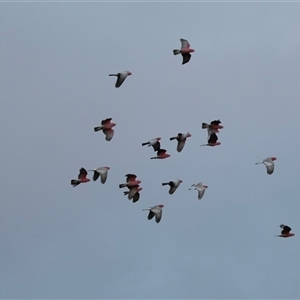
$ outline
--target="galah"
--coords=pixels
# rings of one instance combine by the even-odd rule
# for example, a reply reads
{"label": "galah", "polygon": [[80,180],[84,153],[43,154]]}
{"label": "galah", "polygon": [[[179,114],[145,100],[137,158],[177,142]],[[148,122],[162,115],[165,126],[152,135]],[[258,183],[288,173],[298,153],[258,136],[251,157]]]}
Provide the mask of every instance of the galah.
{"label": "galah", "polygon": [[119,183],[119,188],[121,188],[133,186],[137,185],[142,182],[140,180],[136,180],[136,176],[137,177],[135,174],[129,174],[125,175],[126,177],[126,183],[120,184]]}
{"label": "galah", "polygon": [[286,237],[291,237],[295,235],[294,233],[290,233],[291,229],[289,226],[282,224],[281,223],[280,228],[282,228],[281,234],[280,235],[276,235],[276,236],[281,237],[288,238]]}
{"label": "galah", "polygon": [[210,130],[215,133],[218,133],[220,128],[221,130],[223,127],[224,126],[220,125],[221,121],[219,120],[214,120],[213,122],[212,120],[210,124],[204,123],[202,123],[202,129],[206,129]]}
{"label": "galah", "polygon": [[148,147],[152,146],[154,150],[154,151],[158,151],[160,148],[160,142],[159,142],[161,139],[161,137],[156,137],[158,138],[151,139],[150,141],[143,143],[142,142],[142,146],[148,145]]}
{"label": "galah", "polygon": [[147,209],[143,209],[143,211],[144,211],[148,210],[149,212],[147,219],[150,220],[155,216],[155,219],[156,223],[159,223],[162,217],[162,208],[165,206],[161,204],[159,205],[158,205],[151,207]]}
{"label": "galah", "polygon": [[169,185],[170,186],[169,193],[171,195],[175,192],[178,187],[179,187],[180,183],[182,183],[182,180],[178,179],[176,180],[171,181],[164,183],[162,183],[162,186],[167,185]]}
{"label": "galah", "polygon": [[129,71],[123,71],[125,72],[121,72],[116,74],[109,74],[109,76],[117,76],[117,80],[115,84],[116,89],[117,88],[121,86],[127,77],[128,76],[133,74]]}
{"label": "galah", "polygon": [[85,168],[81,168],[79,171],[78,179],[73,179],[71,180],[71,184],[74,188],[75,187],[81,183],[85,183],[90,181],[91,180],[87,178],[87,175],[88,173]]}
{"label": "galah", "polygon": [[173,50],[173,54],[176,55],[181,54],[183,59],[182,61],[182,65],[188,63],[191,57],[191,53],[195,51],[194,49],[190,48],[190,45],[188,41],[184,39],[180,39],[181,43],[181,48],[180,50],[178,49]]}
{"label": "galah", "polygon": [[157,156],[155,157],[151,157],[151,159],[164,159],[170,157],[170,153],[169,155],[165,149],[159,149],[157,152]]}
{"label": "galah", "polygon": [[111,128],[117,125],[116,124],[111,122],[112,118],[108,118],[106,119],[101,121],[101,126],[94,127],[94,131],[96,132],[102,130],[106,137],[105,139],[108,141],[109,141],[113,138],[114,132],[115,131]]}
{"label": "galah", "polygon": [[192,185],[190,189],[189,187],[189,190],[197,190],[198,192],[198,199],[200,200],[203,196],[205,192],[206,188],[208,188],[208,186],[207,185],[203,185],[202,182],[198,182],[200,183],[194,184]]}
{"label": "galah", "polygon": [[260,162],[255,163],[255,165],[259,164],[263,164],[265,165],[267,170],[267,174],[271,175],[274,171],[274,161],[278,158],[274,157],[269,157]]}
{"label": "galah", "polygon": [[218,142],[218,138],[216,134],[217,133],[212,132],[214,131],[208,130],[208,142],[209,143],[205,144],[199,146],[217,146],[221,144],[222,143]]}
{"label": "galah", "polygon": [[191,135],[189,132],[184,132],[186,133],[178,133],[178,135],[170,138],[170,140],[172,140],[176,139],[178,141],[177,146],[177,151],[180,152],[181,152],[185,144],[187,138],[192,136]]}
{"label": "galah", "polygon": [[132,199],[134,203],[138,201],[140,197],[140,193],[139,193],[143,188],[138,186],[137,184],[136,186],[132,186],[128,187],[129,189],[129,191],[125,191],[124,194],[124,195],[128,195],[128,199],[130,200]]}
{"label": "galah", "polygon": [[97,181],[100,175],[100,180],[103,185],[106,181],[108,172],[108,170],[111,168],[106,166],[104,167],[100,167],[96,169],[89,170],[89,171],[93,171],[94,173],[93,177],[93,181]]}

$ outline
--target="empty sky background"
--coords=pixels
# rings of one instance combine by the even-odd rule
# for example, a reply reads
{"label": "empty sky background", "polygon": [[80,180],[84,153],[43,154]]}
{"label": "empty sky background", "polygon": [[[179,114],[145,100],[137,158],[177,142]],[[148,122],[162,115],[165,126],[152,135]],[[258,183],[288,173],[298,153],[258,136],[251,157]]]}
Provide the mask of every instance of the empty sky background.
{"label": "empty sky background", "polygon": [[[0,3],[0,10],[1,168],[0,183],[1,197],[0,218],[1,298],[104,298],[108,299],[183,298],[240,298],[300,298],[300,217],[299,181],[300,41],[300,3],[51,3]],[[80,167],[90,169],[110,165],[107,182],[103,185],[98,181],[71,187],[70,180],[77,177]],[[135,173],[142,182],[141,200],[134,204],[126,199],[117,184],[124,182],[126,173]],[[220,118],[224,128],[219,134],[220,147],[198,147],[206,142],[207,132],[201,129],[201,123]],[[155,154],[152,148],[142,147],[141,143],[158,136],[162,137],[161,144],[172,156],[165,160],[149,160]],[[115,134],[111,142],[106,142],[102,132],[94,132],[93,127],[109,116],[116,123]],[[189,63],[181,66],[181,56],[174,56],[172,50],[180,47],[180,38],[186,38],[195,50]],[[147,213],[141,209],[158,204],[165,204],[161,222],[147,221]],[[176,142],[168,139],[183,130],[192,134],[181,153],[176,152]],[[125,70],[133,72],[119,89],[114,88],[115,78],[107,75]],[[267,175],[265,166],[254,164],[269,156],[277,156],[274,174]],[[197,200],[197,192],[187,190],[191,185],[200,181],[209,186],[202,200]],[[281,223],[291,226],[296,236],[288,239],[276,238]],[[172,197],[161,183],[178,178],[183,182]]]}

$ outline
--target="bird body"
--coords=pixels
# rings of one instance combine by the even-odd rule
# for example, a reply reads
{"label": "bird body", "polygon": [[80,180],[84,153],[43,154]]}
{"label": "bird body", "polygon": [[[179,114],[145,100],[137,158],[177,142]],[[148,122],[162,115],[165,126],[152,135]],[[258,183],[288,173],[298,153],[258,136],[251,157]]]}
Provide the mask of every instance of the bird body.
{"label": "bird body", "polygon": [[259,164],[263,164],[265,165],[267,170],[267,174],[271,175],[274,171],[274,166],[275,168],[274,161],[278,158],[274,157],[269,157],[260,162],[255,163],[255,165]]}
{"label": "bird body", "polygon": [[162,214],[162,208],[165,206],[161,204],[159,205],[158,205],[151,207],[147,209],[143,209],[143,211],[148,210],[149,212],[147,219],[150,220],[154,217],[155,217],[156,224],[157,222],[158,224],[161,220]]}
{"label": "bird body", "polygon": [[286,238],[294,236],[295,234],[290,232],[291,230],[292,229],[288,226],[283,224],[281,224],[280,227],[282,230],[280,235],[278,235],[276,236]]}
{"label": "bird body", "polygon": [[187,138],[192,136],[191,135],[189,132],[184,132],[186,133],[178,133],[178,135],[170,138],[170,140],[172,140],[176,139],[178,141],[177,146],[177,151],[180,152],[181,152],[185,144]]}
{"label": "bird body", "polygon": [[175,192],[178,187],[179,187],[180,183],[182,183],[182,180],[178,179],[176,180],[171,181],[167,182],[161,184],[163,185],[161,186],[168,185],[170,186],[169,193],[171,195]]}
{"label": "bird body", "polygon": [[192,185],[190,189],[189,187],[189,190],[197,190],[198,192],[198,199],[200,200],[203,196],[205,192],[206,188],[208,188],[208,186],[207,185],[203,185],[202,182],[198,182],[200,183],[194,184]]}
{"label": "bird body", "polygon": [[111,128],[117,125],[116,124],[111,122],[112,118],[108,118],[101,121],[101,126],[94,127],[94,131],[96,132],[102,130],[106,137],[105,139],[108,141],[109,141],[113,138],[114,132],[115,131]]}
{"label": "bird body", "polygon": [[181,54],[183,59],[182,61],[182,65],[188,63],[191,57],[191,53],[195,51],[194,49],[190,48],[190,45],[188,41],[184,39],[180,39],[181,43],[181,49],[175,49],[173,50],[173,54],[176,55]]}
{"label": "bird body", "polygon": [[129,71],[123,71],[125,72],[120,72],[116,74],[109,74],[109,76],[117,76],[117,80],[115,84],[116,89],[117,88],[121,86],[127,77],[128,76],[133,74]]}
{"label": "bird body", "polygon": [[73,179],[71,180],[71,184],[74,188],[75,187],[81,183],[85,183],[90,181],[91,180],[87,178],[87,175],[88,173],[85,168],[81,168],[79,171],[78,179]]}
{"label": "bird body", "polygon": [[151,159],[164,159],[170,157],[170,153],[169,155],[165,149],[159,149],[157,152],[157,156],[155,157],[151,157]]}

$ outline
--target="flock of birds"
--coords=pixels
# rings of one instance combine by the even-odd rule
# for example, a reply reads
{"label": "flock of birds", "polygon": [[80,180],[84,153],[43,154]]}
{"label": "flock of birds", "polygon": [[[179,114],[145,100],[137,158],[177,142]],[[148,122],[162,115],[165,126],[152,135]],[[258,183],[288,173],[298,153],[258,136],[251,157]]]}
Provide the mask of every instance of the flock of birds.
{"label": "flock of birds", "polygon": [[[99,177],[102,184],[106,183],[108,171],[111,167],[106,166],[95,169],[89,170],[81,168],[77,179],[71,179],[71,185],[75,187],[82,183],[86,183],[91,180],[87,178],[88,172],[93,172],[93,181],[97,181]],[[140,192],[143,188],[140,186],[141,180],[138,180],[136,174],[126,174],[126,183],[119,184],[119,188],[125,188],[129,189],[123,193],[134,203],[138,201],[140,197]],[[207,129],[208,136],[207,143],[199,146],[217,146],[221,144],[218,140],[217,134],[223,127],[220,120],[214,120],[209,123],[202,123],[202,129]],[[165,159],[170,157],[166,150],[162,148],[160,143],[161,137],[157,137],[141,144],[144,146],[153,147],[153,148],[157,155],[150,159]],[[108,118],[101,121],[101,125],[94,127],[94,132],[101,131],[104,133],[106,141],[110,141],[114,135],[114,131],[113,127],[117,124],[112,122],[112,118]],[[172,50],[174,55],[182,54],[182,66],[191,60],[191,53],[195,51],[195,50],[191,48],[189,42],[184,39],[180,39],[181,43],[181,49]],[[154,218],[157,223],[161,222],[162,214],[163,204],[159,204],[142,210],[149,211],[147,219],[150,220]],[[170,138],[170,140],[177,140],[177,151],[181,152],[185,145],[187,138],[191,137],[190,132],[182,132]],[[128,76],[133,75],[129,70],[114,74],[109,74],[109,76],[116,76],[117,78],[115,85],[116,89],[120,87]],[[274,157],[269,157],[255,164],[264,164],[267,170],[267,174],[271,175],[274,171],[274,161],[278,158]],[[196,190],[198,194],[199,201],[204,196],[205,190],[209,187],[200,182],[192,185],[188,190]],[[171,196],[175,192],[182,182],[179,178],[171,181],[162,183],[162,186],[169,185],[169,193]],[[281,234],[276,236],[285,238],[294,236],[289,226],[282,224],[279,227],[282,229]]]}

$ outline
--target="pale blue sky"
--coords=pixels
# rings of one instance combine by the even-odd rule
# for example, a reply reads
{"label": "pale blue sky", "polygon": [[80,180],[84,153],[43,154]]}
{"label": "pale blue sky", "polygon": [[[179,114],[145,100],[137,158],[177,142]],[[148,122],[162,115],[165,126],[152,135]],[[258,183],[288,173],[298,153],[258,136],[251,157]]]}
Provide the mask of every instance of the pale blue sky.
{"label": "pale blue sky", "polygon": [[[173,299],[243,299],[300,299],[300,276],[299,159],[300,29],[300,3],[50,3],[0,3],[0,84],[2,109],[0,113],[1,139],[0,211],[1,299],[26,298]],[[80,168],[93,169],[102,166],[111,166],[105,185],[92,182],[73,188],[69,181],[76,177]],[[141,200],[134,204],[127,200],[118,184],[124,182],[126,173],[135,173],[142,182]],[[201,122],[208,122],[220,118],[224,127],[218,136],[222,146],[211,148],[198,146],[206,142],[207,132],[201,129]],[[162,137],[161,144],[172,156],[165,160],[149,160],[154,154],[152,148],[142,147],[141,143],[158,136]],[[172,50],[180,47],[180,38],[186,38],[195,50],[189,63],[181,66],[181,57],[173,55]],[[108,143],[101,132],[95,133],[92,128],[110,116],[116,124],[114,138]],[[143,209],[160,203],[165,205],[161,222],[148,221]],[[181,131],[188,131],[192,134],[181,153],[176,153],[176,143],[168,139]],[[114,87],[115,79],[107,74],[128,70],[133,73],[118,90]],[[268,176],[264,166],[254,164],[269,156],[277,156],[274,175]],[[296,235],[289,239],[275,238],[281,223],[291,226]],[[179,177],[183,182],[171,197],[161,183]],[[191,185],[201,181],[209,186],[200,202],[196,192],[187,190]]]}

